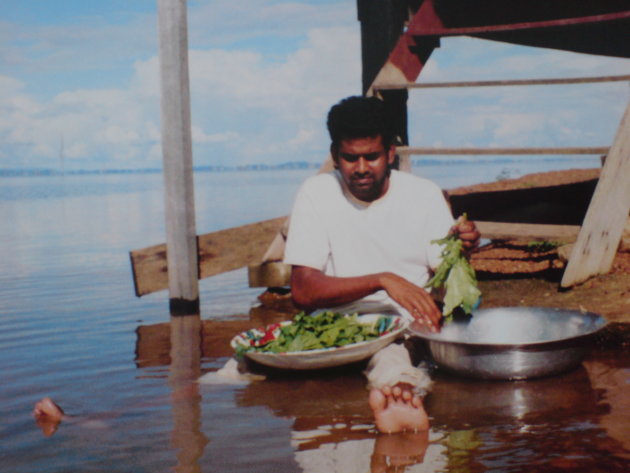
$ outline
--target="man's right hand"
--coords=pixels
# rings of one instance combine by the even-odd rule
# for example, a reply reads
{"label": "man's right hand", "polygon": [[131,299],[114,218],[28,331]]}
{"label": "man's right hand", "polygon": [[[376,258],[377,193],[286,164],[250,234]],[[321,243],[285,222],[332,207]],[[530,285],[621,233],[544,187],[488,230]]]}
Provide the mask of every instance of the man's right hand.
{"label": "man's right hand", "polygon": [[440,322],[442,315],[431,295],[422,288],[391,272],[369,274],[364,276],[350,277],[335,277],[326,275],[320,270],[303,266],[293,266],[291,276],[292,298],[295,305],[309,311],[318,308],[333,307],[349,303],[360,299],[379,290],[385,290],[391,298],[403,307],[415,319],[429,330],[437,333],[440,329]]}
{"label": "man's right hand", "polygon": [[388,294],[393,299],[409,312],[413,318],[433,332],[439,332],[440,328],[440,322],[442,315],[431,295],[424,289],[393,273],[383,273],[381,276],[381,284]]}

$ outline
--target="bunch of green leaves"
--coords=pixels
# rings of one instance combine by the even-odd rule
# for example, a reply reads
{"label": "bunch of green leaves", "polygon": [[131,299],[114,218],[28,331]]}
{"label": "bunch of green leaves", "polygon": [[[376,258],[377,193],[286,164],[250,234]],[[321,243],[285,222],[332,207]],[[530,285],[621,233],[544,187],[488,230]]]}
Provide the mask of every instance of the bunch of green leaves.
{"label": "bunch of green leaves", "polygon": [[356,314],[352,315],[344,315],[330,311],[326,311],[315,315],[308,315],[303,312],[296,315],[292,323],[281,326],[280,332],[276,338],[263,346],[252,348],[258,351],[278,353],[283,352],[291,352],[343,346],[349,344],[375,339],[379,337],[380,333],[378,324],[364,324],[359,322]]}
{"label": "bunch of green leaves", "polygon": [[425,287],[438,288],[444,287],[445,291],[442,313],[446,323],[451,322],[453,318],[453,311],[459,306],[465,314],[470,314],[480,298],[481,294],[477,286],[477,281],[475,272],[464,253],[462,242],[457,235],[451,234],[442,239],[432,241],[432,243],[444,246],[441,254],[442,260],[434,275]]}

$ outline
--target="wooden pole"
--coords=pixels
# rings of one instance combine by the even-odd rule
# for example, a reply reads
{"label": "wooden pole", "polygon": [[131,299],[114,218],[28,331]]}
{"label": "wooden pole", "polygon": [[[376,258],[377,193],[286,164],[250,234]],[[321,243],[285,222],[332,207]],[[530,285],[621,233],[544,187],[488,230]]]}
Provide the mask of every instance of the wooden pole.
{"label": "wooden pole", "polygon": [[199,314],[198,273],[192,162],[191,123],[188,63],[186,0],[158,0],[162,131],[163,163],[164,171],[167,258],[170,303],[169,301],[171,315]]}

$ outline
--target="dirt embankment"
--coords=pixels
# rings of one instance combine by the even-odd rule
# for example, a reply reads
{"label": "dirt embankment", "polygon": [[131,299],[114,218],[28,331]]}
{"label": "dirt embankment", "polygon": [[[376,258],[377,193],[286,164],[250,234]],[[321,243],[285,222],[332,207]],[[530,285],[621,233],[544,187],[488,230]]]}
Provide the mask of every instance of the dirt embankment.
{"label": "dirt embankment", "polygon": [[573,170],[553,171],[549,172],[529,174],[513,179],[507,179],[456,188],[448,191],[450,195],[455,195],[466,194],[476,192],[497,191],[519,189],[526,189],[530,188],[569,184],[586,181],[598,178],[600,173],[600,169],[575,169]]}
{"label": "dirt embankment", "polygon": [[[477,272],[483,296],[483,307],[508,306],[533,306],[556,307],[592,311],[605,316],[610,322],[630,322],[630,249],[623,246],[617,254],[610,272],[604,275],[596,276],[570,289],[561,290],[560,283],[565,264],[556,247],[539,242],[517,241],[501,241],[482,247],[472,257],[471,261]],[[450,190],[448,195],[462,195],[474,193],[536,188],[569,184],[597,179],[600,169],[579,169],[526,175],[516,179],[508,179]]]}

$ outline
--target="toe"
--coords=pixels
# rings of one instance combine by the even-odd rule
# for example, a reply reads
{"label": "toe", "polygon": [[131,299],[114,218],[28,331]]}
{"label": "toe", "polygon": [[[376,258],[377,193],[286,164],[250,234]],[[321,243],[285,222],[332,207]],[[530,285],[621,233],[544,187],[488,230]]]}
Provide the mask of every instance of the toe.
{"label": "toe", "polygon": [[369,396],[369,404],[371,408],[374,412],[376,414],[386,409],[387,405],[387,398],[385,394],[381,390],[377,389],[371,389]]}

